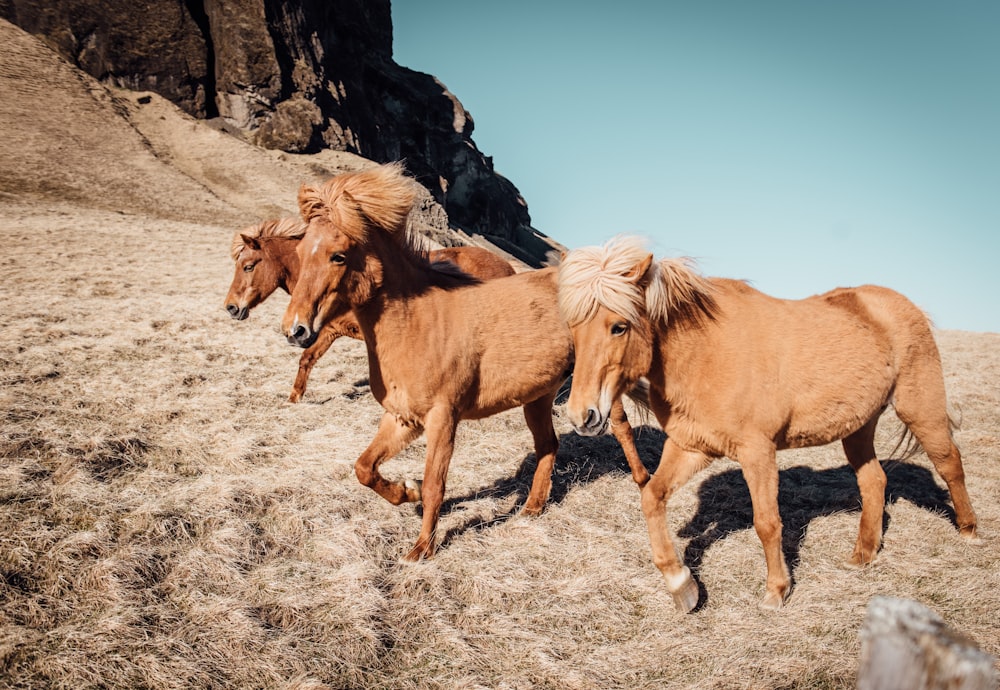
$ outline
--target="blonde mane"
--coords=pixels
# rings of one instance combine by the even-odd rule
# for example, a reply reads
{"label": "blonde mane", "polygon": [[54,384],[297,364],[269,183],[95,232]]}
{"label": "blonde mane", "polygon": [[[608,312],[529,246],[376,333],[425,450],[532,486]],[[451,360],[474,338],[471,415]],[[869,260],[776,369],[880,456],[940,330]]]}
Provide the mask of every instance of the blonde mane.
{"label": "blonde mane", "polygon": [[301,238],[305,233],[307,226],[302,220],[296,217],[286,217],[286,218],[267,220],[257,224],[241,229],[234,234],[231,247],[231,254],[234,261],[238,258],[239,253],[245,245],[243,236],[255,238],[264,238],[273,237],[294,239]]}
{"label": "blonde mane", "polygon": [[592,319],[601,306],[623,317],[633,325],[638,324],[644,314],[652,321],[666,321],[674,313],[710,313],[714,310],[713,289],[711,283],[697,272],[693,261],[687,257],[662,259],[651,264],[643,276],[636,273],[637,267],[652,256],[639,238],[618,235],[599,247],[586,247],[568,252],[559,268],[559,306],[563,318],[572,326]]}
{"label": "blonde mane", "polygon": [[417,197],[416,181],[406,175],[402,164],[397,162],[377,166],[365,170],[340,174],[317,186],[304,185],[299,189],[298,200],[301,217],[307,223],[317,217],[324,217],[352,240],[361,243],[366,241],[369,227],[376,227],[388,233],[403,245],[411,245],[411,240],[407,222]]}

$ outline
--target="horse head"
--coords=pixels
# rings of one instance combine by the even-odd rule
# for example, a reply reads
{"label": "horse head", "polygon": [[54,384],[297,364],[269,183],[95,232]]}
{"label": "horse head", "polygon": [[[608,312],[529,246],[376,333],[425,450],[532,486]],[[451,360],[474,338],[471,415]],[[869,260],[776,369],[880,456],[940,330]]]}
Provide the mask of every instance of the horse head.
{"label": "horse head", "polygon": [[303,185],[298,196],[300,212],[308,228],[296,249],[301,270],[282,322],[282,330],[291,344],[306,348],[313,343],[324,325],[347,310],[368,303],[383,280],[379,248],[391,241],[394,234],[403,233],[415,197],[414,182],[404,175],[400,164],[386,164],[362,171],[338,175],[318,187]]}
{"label": "horse head", "polygon": [[652,264],[652,255],[636,244],[628,246],[631,251],[609,262],[608,248],[586,248],[568,252],[559,268],[559,297],[560,311],[572,334],[574,345],[574,364],[571,393],[567,405],[569,418],[578,434],[589,436],[605,433],[610,421],[612,404],[648,372],[653,357],[652,332],[645,310],[643,289]]}
{"label": "horse head", "polygon": [[265,221],[257,225],[245,228],[234,235],[231,252],[235,265],[235,274],[225,301],[225,309],[234,319],[241,320],[247,318],[249,311],[266,299],[279,288],[289,291],[294,284],[297,271],[297,258],[291,249],[305,231],[305,225],[297,218],[284,218]]}
{"label": "horse head", "polygon": [[250,310],[259,304],[279,287],[277,273],[263,246],[261,238],[238,233],[240,245],[234,256],[235,264],[235,273],[225,301],[225,308],[232,318],[239,320],[247,319]]}

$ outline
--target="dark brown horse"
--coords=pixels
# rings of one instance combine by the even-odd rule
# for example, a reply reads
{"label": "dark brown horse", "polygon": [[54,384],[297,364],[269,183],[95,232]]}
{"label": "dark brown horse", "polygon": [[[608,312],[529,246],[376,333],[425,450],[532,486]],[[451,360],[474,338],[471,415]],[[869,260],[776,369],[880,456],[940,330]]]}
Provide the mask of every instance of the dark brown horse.
{"label": "dark brown horse", "polygon": [[679,561],[666,527],[666,505],[670,495],[715,458],[727,456],[740,464],[750,492],[756,531],[763,545],[768,569],[763,608],[780,608],[792,586],[781,546],[782,527],[777,504],[778,484],[776,450],[820,445],[840,440],[858,480],[862,503],[860,531],[849,563],[859,566],[871,563],[880,547],[886,477],[874,450],[875,428],[888,404],[921,445],[949,488],[961,536],[975,538],[977,521],[967,493],[960,453],[952,440],[940,357],[926,316],[901,294],[876,286],[842,289],[797,301],[774,299],[738,281],[702,278],[684,261],[668,258],[657,263],[635,238],[618,238],[601,247],[570,251],[560,267],[560,308],[572,331],[577,356],[567,414],[579,433],[589,435],[602,428],[611,412],[610,402],[643,375],[650,380],[649,404],[668,435],[659,467],[642,491],[642,508],[647,521],[655,564],[661,571],[680,611],[689,612],[697,603],[699,592],[688,568]]}
{"label": "dark brown horse", "polygon": [[[360,172],[339,175],[320,187],[303,187],[299,194],[300,211],[310,226],[298,246],[301,273],[281,326],[291,342],[307,346],[329,320],[346,307],[354,310],[368,349],[371,391],[385,410],[375,437],[354,465],[359,480],[394,504],[423,500],[423,524],[418,540],[405,559],[412,561],[432,556],[435,549],[435,534],[458,423],[462,420],[482,418],[521,405],[535,444],[537,466],[523,512],[530,515],[541,512],[548,498],[558,443],[552,423],[552,403],[571,366],[571,335],[557,313],[555,268],[531,271],[486,282],[476,281],[443,265],[430,262],[408,237],[405,223],[414,201],[414,184],[397,165],[386,165]],[[427,451],[423,483],[387,481],[378,467],[399,452],[426,431]],[[636,481],[641,485],[649,479],[634,447],[634,440],[620,400],[614,401],[612,430],[623,447]]]}
{"label": "dark brown horse", "polygon": [[[235,264],[235,272],[225,303],[226,310],[234,319],[245,320],[251,310],[280,288],[290,294],[298,279],[299,261],[296,248],[307,227],[298,217],[267,221],[244,229],[234,235],[231,254]],[[316,362],[340,336],[345,336],[359,340],[364,339],[352,311],[346,310],[343,314],[330,320],[318,334],[315,342],[303,351],[289,401],[298,402],[304,394],[310,373]],[[475,246],[447,247],[429,252],[430,261],[447,261],[471,276],[483,280],[511,275],[515,273],[510,263],[492,252]]]}

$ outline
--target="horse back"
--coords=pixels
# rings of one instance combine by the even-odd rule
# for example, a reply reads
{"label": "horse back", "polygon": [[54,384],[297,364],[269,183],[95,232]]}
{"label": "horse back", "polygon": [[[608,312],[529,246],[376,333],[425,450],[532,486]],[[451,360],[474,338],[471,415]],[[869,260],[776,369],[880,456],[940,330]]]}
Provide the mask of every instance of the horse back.
{"label": "horse back", "polygon": [[[671,390],[673,408],[690,411],[692,419],[718,419],[715,445],[720,453],[730,455],[744,429],[753,428],[771,437],[779,448],[815,445],[839,439],[864,425],[890,402],[901,371],[912,368],[915,358],[939,362],[927,318],[908,299],[889,289],[876,286],[842,288],[801,300],[779,300],[737,281],[715,280],[717,312],[710,323],[675,326],[664,351],[665,379],[660,385]],[[709,434],[709,430],[699,429],[691,433]]]}
{"label": "horse back", "polygon": [[461,246],[457,247],[447,247],[431,252],[431,258],[435,261],[446,261],[451,263],[467,274],[482,280],[489,280],[513,275],[515,271],[509,262],[496,254],[486,249],[474,246]]}

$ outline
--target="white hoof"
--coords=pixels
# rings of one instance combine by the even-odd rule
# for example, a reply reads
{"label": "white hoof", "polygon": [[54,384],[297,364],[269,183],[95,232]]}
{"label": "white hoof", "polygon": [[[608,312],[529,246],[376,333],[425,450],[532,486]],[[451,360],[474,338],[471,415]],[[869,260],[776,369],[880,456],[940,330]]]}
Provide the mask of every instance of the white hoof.
{"label": "white hoof", "polygon": [[406,491],[407,499],[410,502],[419,502],[421,499],[421,482],[407,478],[404,483],[404,487]]}
{"label": "white hoof", "polygon": [[680,613],[688,613],[696,607],[699,599],[699,590],[697,584],[693,578],[689,569],[686,565],[679,574],[673,577],[665,578],[667,581],[667,586],[674,600],[675,606]]}

